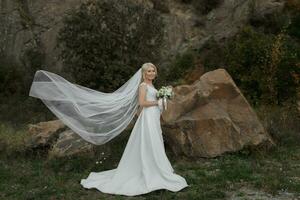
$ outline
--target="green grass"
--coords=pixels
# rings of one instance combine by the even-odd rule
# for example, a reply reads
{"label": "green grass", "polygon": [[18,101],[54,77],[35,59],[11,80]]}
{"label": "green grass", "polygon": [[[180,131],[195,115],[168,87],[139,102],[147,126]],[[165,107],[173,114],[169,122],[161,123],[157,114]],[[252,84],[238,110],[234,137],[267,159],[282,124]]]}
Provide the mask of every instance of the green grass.
{"label": "green grass", "polygon": [[220,199],[227,199],[229,192],[237,192],[241,197],[245,193],[239,192],[239,188],[243,187],[247,187],[275,195],[281,191],[287,191],[300,196],[300,146],[288,140],[282,142],[276,147],[268,151],[256,149],[247,149],[234,153],[229,153],[219,157],[211,159],[207,159],[201,158],[192,162],[183,158],[179,159],[174,157],[171,152],[167,151],[168,156],[176,172],[185,178],[190,186],[179,192],[175,193],[165,190],[159,190],[146,194],[135,197],[128,197],[115,195],[103,194],[95,189],[89,190],[83,188],[80,184],[80,180],[86,177],[92,171],[101,171],[114,168],[116,167],[122,154],[128,138],[128,134],[125,134],[111,143],[113,148],[106,160],[101,164],[95,164],[100,159],[99,155],[103,149],[99,149],[95,157],[86,155],[56,159],[48,159],[41,154],[27,152],[24,147],[23,141],[26,136],[25,129],[16,131],[2,124],[0,131],[0,199],[12,200],[17,199],[63,199],[67,200],[80,199],[181,199],[203,199],[207,200]]}

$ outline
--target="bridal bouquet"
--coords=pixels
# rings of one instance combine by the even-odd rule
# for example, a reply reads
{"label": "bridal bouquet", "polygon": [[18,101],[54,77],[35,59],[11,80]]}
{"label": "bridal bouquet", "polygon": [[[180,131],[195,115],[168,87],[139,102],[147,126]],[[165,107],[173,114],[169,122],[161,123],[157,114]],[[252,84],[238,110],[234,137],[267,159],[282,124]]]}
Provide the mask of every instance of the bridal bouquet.
{"label": "bridal bouquet", "polygon": [[163,106],[164,104],[163,109],[166,110],[167,110],[167,99],[171,99],[174,95],[174,93],[172,89],[172,86],[162,86],[158,91],[156,95],[158,99],[159,98],[163,99]]}

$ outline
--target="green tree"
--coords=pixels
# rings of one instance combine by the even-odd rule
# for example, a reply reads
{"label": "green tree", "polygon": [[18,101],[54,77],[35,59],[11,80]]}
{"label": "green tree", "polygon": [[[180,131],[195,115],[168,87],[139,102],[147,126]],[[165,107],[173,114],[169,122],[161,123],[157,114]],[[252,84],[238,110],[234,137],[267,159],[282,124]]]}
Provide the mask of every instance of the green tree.
{"label": "green tree", "polygon": [[89,1],[81,5],[80,8],[69,13],[64,18],[64,26],[60,31],[58,37],[58,45],[62,50],[60,58],[64,61],[64,72],[71,73],[77,83],[87,87],[107,92],[113,91],[127,81],[140,66],[146,62],[150,62],[157,63],[160,59],[160,48],[163,42],[163,22],[161,17],[158,12],[152,9],[147,9],[139,5],[132,4],[127,0],[115,1],[117,0],[107,1]]}
{"label": "green tree", "polygon": [[299,48],[299,44],[295,43],[284,31],[276,35],[260,33],[250,28],[244,28],[232,41],[228,43],[226,50],[226,68],[242,90],[244,91],[249,100],[250,100],[255,104],[261,103],[274,104],[281,104],[285,101],[295,99],[296,95],[297,97],[296,88],[300,86],[295,77],[300,74],[300,70],[298,65],[300,56]]}

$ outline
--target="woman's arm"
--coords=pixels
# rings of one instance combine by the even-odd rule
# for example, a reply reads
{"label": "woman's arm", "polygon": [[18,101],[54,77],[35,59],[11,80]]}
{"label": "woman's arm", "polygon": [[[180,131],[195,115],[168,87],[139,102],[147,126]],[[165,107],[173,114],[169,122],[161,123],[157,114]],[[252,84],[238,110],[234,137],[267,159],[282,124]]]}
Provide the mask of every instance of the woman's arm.
{"label": "woman's arm", "polygon": [[141,107],[145,107],[156,106],[158,105],[158,101],[157,100],[155,101],[149,101],[145,100],[146,98],[145,99],[146,95],[146,84],[141,84],[139,87],[139,104]]}

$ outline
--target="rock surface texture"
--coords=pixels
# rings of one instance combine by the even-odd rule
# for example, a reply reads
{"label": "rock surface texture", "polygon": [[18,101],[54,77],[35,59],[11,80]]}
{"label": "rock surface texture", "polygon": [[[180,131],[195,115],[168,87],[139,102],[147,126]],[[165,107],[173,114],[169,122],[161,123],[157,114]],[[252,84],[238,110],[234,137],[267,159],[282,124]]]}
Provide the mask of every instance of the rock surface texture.
{"label": "rock surface texture", "polygon": [[49,153],[50,157],[61,157],[70,156],[83,153],[93,153],[93,146],[92,144],[85,141],[79,136],[71,130],[66,130],[60,134],[58,139],[53,146]]}
{"label": "rock surface texture", "polygon": [[[200,48],[212,37],[218,41],[235,35],[236,32],[253,18],[258,19],[265,17],[271,13],[278,12],[283,8],[283,1],[267,0],[222,0],[221,3],[214,7],[207,13],[202,13],[192,5],[178,0],[167,0],[163,1],[151,0],[129,0],[133,3],[136,3],[148,8],[158,10],[162,16],[166,25],[165,30],[165,43],[161,50],[164,58],[171,59],[173,56],[190,48]],[[0,43],[1,51],[12,60],[14,60],[21,65],[28,62],[23,56],[25,51],[33,47],[37,47],[45,54],[44,63],[44,68],[53,71],[60,71],[62,64],[58,57],[60,53],[60,49],[55,48],[57,33],[63,25],[62,19],[68,11],[78,8],[80,4],[88,0],[41,1],[33,0],[0,0],[1,17],[0,20]],[[165,63],[162,59],[161,63]]]}
{"label": "rock surface texture", "polygon": [[191,85],[182,85],[174,88],[175,95],[173,99],[168,102],[168,110],[164,111],[162,115],[163,121],[162,125],[166,142],[176,155],[184,155],[190,157],[214,157],[222,154],[226,152],[232,152],[240,150],[246,146],[257,145],[264,143],[273,144],[273,141],[260,122],[256,114],[236,85],[228,73],[222,68],[203,74],[198,81]]}

